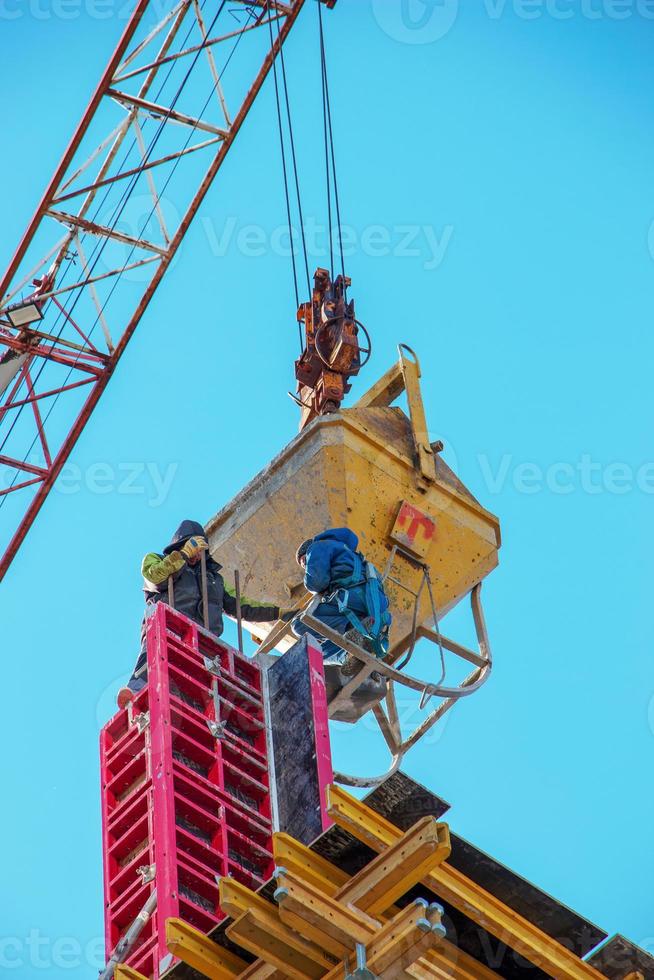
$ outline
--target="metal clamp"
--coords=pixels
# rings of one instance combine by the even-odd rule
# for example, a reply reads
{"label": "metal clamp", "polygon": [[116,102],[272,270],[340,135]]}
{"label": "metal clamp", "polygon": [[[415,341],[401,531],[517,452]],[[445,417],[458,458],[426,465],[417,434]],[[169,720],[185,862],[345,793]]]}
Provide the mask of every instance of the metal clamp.
{"label": "metal clamp", "polygon": [[150,719],[149,712],[145,711],[133,717],[132,723],[137,729],[140,735],[149,725]]}
{"label": "metal clamp", "polygon": [[217,677],[214,677],[211,688],[211,692],[214,708],[214,719],[207,719],[207,724],[213,737],[217,739],[222,739],[225,734],[225,723],[221,722],[220,713],[220,700]]}
{"label": "metal clamp", "polygon": [[356,969],[351,973],[347,972],[348,968],[347,961],[345,965],[345,980],[378,980],[377,976],[369,970],[367,966],[366,949],[365,945],[361,943],[356,943]]}
{"label": "metal clamp", "polygon": [[213,737],[217,739],[222,739],[225,735],[225,724],[222,722],[217,722],[212,719],[208,719],[207,724],[210,732]]}
{"label": "metal clamp", "polygon": [[141,877],[141,881],[142,885],[146,884],[154,880],[155,876],[155,864],[150,865],[145,865],[136,869],[136,874]]}
{"label": "metal clamp", "polygon": [[221,676],[221,670],[222,670],[219,657],[217,655],[215,658],[207,657],[203,657],[203,665],[208,672],[215,676]]}

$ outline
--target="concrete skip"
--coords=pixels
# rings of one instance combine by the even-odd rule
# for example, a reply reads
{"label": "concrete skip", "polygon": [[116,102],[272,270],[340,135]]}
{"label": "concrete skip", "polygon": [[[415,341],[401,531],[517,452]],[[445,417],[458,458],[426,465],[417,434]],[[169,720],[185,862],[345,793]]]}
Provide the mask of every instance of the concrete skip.
{"label": "concrete skip", "polygon": [[[390,570],[386,586],[394,618],[388,662],[396,661],[411,639],[415,596],[423,578],[422,561],[429,568],[439,620],[497,565],[500,534],[498,519],[479,504],[439,455],[439,446],[429,444],[419,382],[420,368],[413,352],[401,346],[399,360],[354,407],[314,419],[206,526],[211,552],[223,566],[227,583],[233,582],[235,568],[239,570],[243,594],[288,608],[300,603],[305,594],[301,571],[295,561],[295,548],[304,539],[333,526],[349,526],[359,537],[361,552],[382,571]],[[418,603],[418,625],[433,626],[428,590],[422,589]],[[391,404],[405,389],[410,414]],[[267,634],[260,624],[244,624],[260,639]],[[287,637],[277,648],[286,650],[293,640]]]}

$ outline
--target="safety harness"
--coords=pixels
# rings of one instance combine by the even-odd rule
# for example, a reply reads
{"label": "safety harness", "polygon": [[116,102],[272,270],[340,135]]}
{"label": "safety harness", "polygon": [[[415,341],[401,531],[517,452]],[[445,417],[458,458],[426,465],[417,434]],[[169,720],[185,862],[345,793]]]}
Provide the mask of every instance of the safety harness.
{"label": "safety harness", "polygon": [[[377,570],[372,563],[364,559],[361,554],[355,551],[352,571],[349,576],[334,581],[340,587],[323,601],[336,602],[340,613],[346,618],[353,628],[372,644],[376,657],[384,657],[388,651],[388,633],[392,620],[382,583]],[[350,593],[355,589],[363,586],[367,614],[364,622],[349,606]]]}

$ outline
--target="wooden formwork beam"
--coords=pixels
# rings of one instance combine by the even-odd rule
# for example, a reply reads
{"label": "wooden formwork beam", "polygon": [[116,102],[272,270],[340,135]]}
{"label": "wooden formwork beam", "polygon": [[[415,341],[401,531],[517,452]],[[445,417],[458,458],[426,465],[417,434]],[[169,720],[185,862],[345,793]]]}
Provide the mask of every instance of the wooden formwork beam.
{"label": "wooden formwork beam", "polygon": [[220,882],[220,905],[222,910],[235,920],[227,929],[227,935],[236,943],[287,974],[300,980],[304,977],[319,978],[333,966],[332,961],[319,946],[308,941],[281,920],[279,909],[250,889],[230,878],[222,878]]}
{"label": "wooden formwork beam", "polygon": [[115,968],[114,975],[115,980],[148,980],[145,976],[139,972],[125,965],[120,965]]}
{"label": "wooden formwork beam", "polygon": [[[277,907],[233,879],[223,878],[220,884],[220,903],[223,911],[235,918],[226,931],[230,939],[260,957],[262,961],[247,969],[246,977],[268,978],[275,970],[299,980],[338,976],[344,972],[343,960],[352,954],[357,943],[365,945],[368,959],[377,963],[379,975],[405,976],[405,967],[414,963],[441,940],[444,932],[440,924],[440,907],[418,900],[383,923],[348,901],[348,889],[353,896],[361,891],[361,876],[357,875],[337,888],[333,879],[342,878],[335,868],[330,870],[327,862],[313,855],[309,860],[300,845],[288,839],[278,841],[277,854],[283,853],[312,872],[313,883],[299,879],[285,869],[278,869]],[[424,860],[422,850],[428,841],[433,855],[450,843],[431,819],[421,821],[415,833],[407,833],[407,854],[415,876],[417,854]],[[382,899],[380,866],[374,865],[370,874],[374,900],[386,907],[389,903]],[[386,867],[394,888],[397,878],[392,872],[403,857],[402,847],[393,850]],[[325,885],[330,892],[336,889],[336,895],[326,894]]]}
{"label": "wooden formwork beam", "polygon": [[273,850],[277,865],[287,870],[295,877],[342,902],[354,905],[359,909],[374,915],[389,909],[397,899],[420,881],[428,871],[449,857],[451,847],[448,826],[429,816],[419,821],[401,836],[394,845],[381,853],[353,877],[349,877],[329,862],[286,834],[276,833],[273,838]]}
{"label": "wooden formwork beam", "polygon": [[[521,956],[546,972],[555,980],[604,980],[600,973],[485,890],[444,862],[426,875],[424,882],[429,889],[487,931],[513,949],[519,950]],[[396,843],[403,833],[390,822],[337,786],[329,786],[328,791],[328,813],[336,824],[376,851],[381,852]]]}
{"label": "wooden formwork beam", "polygon": [[244,913],[252,909],[256,909],[266,912],[275,908],[270,903],[251,889],[230,877],[222,877],[219,883],[219,903],[222,911],[235,920]]}
{"label": "wooden formwork beam", "polygon": [[431,950],[422,958],[411,966],[407,972],[415,980],[497,980],[499,974],[479,962],[446,940],[437,947]]}
{"label": "wooden formwork beam", "polygon": [[271,913],[267,914],[258,909],[251,909],[233,922],[225,931],[229,939],[261,958],[295,980],[319,980],[334,964],[318,946],[308,942],[281,922],[278,916]]}
{"label": "wooden formwork beam", "polygon": [[[347,874],[300,842],[286,834],[278,833],[273,836],[273,848],[276,861],[298,876],[318,886],[327,894],[341,899],[346,898],[349,884],[359,877],[350,878]],[[412,965],[408,972],[418,980],[432,980],[443,977],[447,980],[494,980],[498,975],[445,939],[438,946]],[[384,915],[389,919],[399,911],[397,907],[389,907]],[[288,924],[294,927],[294,923],[289,919]],[[286,914],[280,910],[282,917]]]}
{"label": "wooden formwork beam", "polygon": [[285,868],[307,882],[316,885],[326,894],[334,895],[339,889],[350,881],[350,876],[294,838],[287,834],[277,831],[273,836],[273,854],[277,866]]}
{"label": "wooden formwork beam", "polygon": [[240,974],[238,980],[285,980],[285,974],[270,964],[258,960]]}
{"label": "wooden formwork beam", "polygon": [[381,853],[356,875],[347,882],[337,895],[340,901],[350,903],[372,915],[385,911],[422,879],[427,873],[447,859],[451,852],[449,829],[445,823],[440,823],[433,817],[427,816],[415,824],[397,839],[394,844]]}
{"label": "wooden formwork beam", "polygon": [[166,922],[166,941],[169,951],[175,956],[211,980],[229,980],[242,974],[247,968],[247,963],[239,957],[210,940],[207,936],[178,918],[168,918]]}
{"label": "wooden formwork beam", "polygon": [[[368,968],[382,980],[493,980],[497,975],[447,941],[441,924],[441,907],[420,899],[401,910],[389,902],[401,889],[409,890],[424,872],[424,861],[431,868],[449,856],[449,828],[431,817],[424,818],[403,834],[374,813],[365,828],[365,834],[395,834],[397,840],[353,878],[285,833],[274,835],[274,857],[285,866],[277,869],[279,906],[231,878],[222,878],[220,884],[220,906],[234,921],[227,927],[228,938],[260,958],[250,965],[177,918],[166,923],[167,942],[171,953],[212,980],[343,980],[357,941],[365,945]],[[139,974],[123,972],[121,980],[142,980]],[[345,793],[338,802],[342,811],[350,798]]]}
{"label": "wooden formwork beam", "polygon": [[[427,902],[418,900],[399,912],[373,935],[366,944],[366,961],[368,969],[379,977],[401,976],[405,968],[415,962],[442,939],[442,928],[440,928],[440,916],[436,908],[428,906]],[[339,980],[343,975],[344,968],[342,962],[326,976],[324,980]]]}
{"label": "wooden formwork beam", "polygon": [[315,887],[301,881],[289,873],[277,873],[278,888],[275,893],[275,898],[282,911],[287,910],[309,926],[353,952],[357,943],[367,943],[382,925],[350,905],[345,905],[336,899],[322,893]]}

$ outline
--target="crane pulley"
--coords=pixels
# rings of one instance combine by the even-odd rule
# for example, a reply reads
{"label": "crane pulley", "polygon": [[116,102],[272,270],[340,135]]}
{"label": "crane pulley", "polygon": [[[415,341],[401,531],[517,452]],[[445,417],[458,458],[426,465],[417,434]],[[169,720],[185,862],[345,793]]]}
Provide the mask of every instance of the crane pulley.
{"label": "crane pulley", "polygon": [[[328,270],[320,268],[315,273],[312,300],[301,305],[298,311],[298,321],[304,324],[305,341],[303,353],[295,364],[295,372],[298,383],[298,401],[302,412],[300,429],[317,416],[335,412],[340,406],[344,397],[350,390],[349,378],[357,375],[371,355],[370,339],[365,327],[355,317],[354,300],[347,300],[347,289],[351,284],[351,279],[339,275],[332,283]],[[365,338],[362,346],[360,333]]]}

